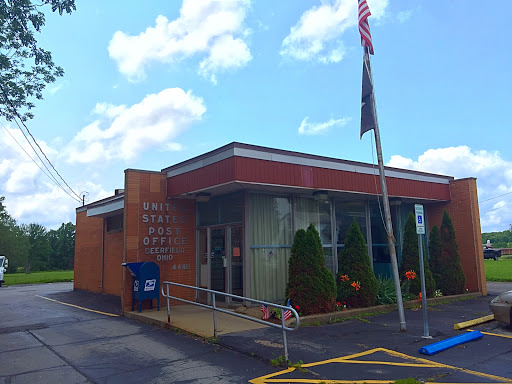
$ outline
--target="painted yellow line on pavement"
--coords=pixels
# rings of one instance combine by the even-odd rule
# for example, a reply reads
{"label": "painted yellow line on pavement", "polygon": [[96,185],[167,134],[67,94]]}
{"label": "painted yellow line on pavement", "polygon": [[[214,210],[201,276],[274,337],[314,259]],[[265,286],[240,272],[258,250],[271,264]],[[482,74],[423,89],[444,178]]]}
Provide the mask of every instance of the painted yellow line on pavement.
{"label": "painted yellow line on pavement", "polygon": [[117,317],[120,315],[108,313],[100,311],[98,311],[90,309],[75,305],[59,301],[42,296],[38,295],[34,295],[37,297],[38,297],[51,301],[61,304],[76,308],[83,310],[100,314],[108,316]]}
{"label": "painted yellow line on pavement", "polygon": [[[512,383],[512,379],[502,377],[458,367],[448,365],[429,360],[408,355],[383,348],[376,348],[364,352],[312,363],[302,364],[300,368],[308,368],[326,364],[339,363],[376,364],[382,364],[396,366],[402,366],[422,368],[446,368],[504,383]],[[321,383],[332,384],[337,383],[341,384],[350,383],[358,383],[379,384],[392,383],[396,380],[367,380],[351,381],[331,379],[327,380],[290,378],[275,378],[278,376],[293,372],[297,368],[289,368],[284,370],[250,380],[249,382],[253,384],[278,383]],[[417,363],[407,363],[367,360],[369,361],[353,360],[352,359],[372,354],[377,352],[383,352],[389,355],[407,360],[415,361]]]}
{"label": "painted yellow line on pavement", "polygon": [[467,321],[455,324],[454,326],[454,330],[457,330],[480,324],[494,320],[494,315],[492,314],[487,316]]}
{"label": "painted yellow line on pavement", "polygon": [[[494,336],[506,338],[508,338],[512,339],[512,336],[505,335],[493,333],[486,332],[480,331],[482,334]],[[472,331],[470,332],[476,331],[471,329],[470,329],[467,331]]]}

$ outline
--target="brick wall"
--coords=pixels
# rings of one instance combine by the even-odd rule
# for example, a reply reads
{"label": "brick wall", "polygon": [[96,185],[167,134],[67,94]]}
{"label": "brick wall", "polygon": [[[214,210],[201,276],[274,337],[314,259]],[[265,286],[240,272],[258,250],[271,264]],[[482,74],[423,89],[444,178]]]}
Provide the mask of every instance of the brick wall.
{"label": "brick wall", "polygon": [[106,226],[105,224],[104,245],[104,272],[103,291],[101,292],[121,296],[122,263],[123,253],[123,231],[111,233],[106,233]]}
{"label": "brick wall", "polygon": [[[75,254],[74,269],[75,273],[74,282],[74,288],[101,293],[106,293],[121,296],[121,268],[123,249],[123,232],[107,233],[103,225],[103,218],[95,217],[87,217],[85,211],[77,213],[76,220]],[[103,256],[103,285],[102,282],[102,230],[104,230],[103,237],[104,241]]]}
{"label": "brick wall", "polygon": [[[158,172],[151,172],[131,170],[125,170],[124,224],[124,262],[130,262],[153,261],[159,265],[161,282],[170,281],[195,286],[195,227],[195,201],[184,199],[166,199],[166,175]],[[122,270],[122,296],[123,310],[131,310],[132,300],[132,278],[128,271]],[[174,288],[174,294],[190,300],[194,300],[194,291]],[[161,296],[161,306],[165,303]]]}
{"label": "brick wall", "polygon": [[102,218],[86,217],[86,211],[77,213],[76,218],[75,252],[74,263],[74,289],[88,290],[95,292],[100,292],[101,278],[101,271],[99,267],[101,263],[102,242],[101,244],[103,222]]}
{"label": "brick wall", "polygon": [[484,263],[483,262],[483,251],[481,241],[481,232],[477,191],[476,178],[468,178],[451,181],[450,188],[451,202],[433,205],[428,207],[428,217],[430,226],[436,225],[440,228],[444,208],[448,211],[452,220],[456,235],[461,262],[466,278],[466,286],[470,287],[471,291],[478,291],[485,295],[487,294]]}

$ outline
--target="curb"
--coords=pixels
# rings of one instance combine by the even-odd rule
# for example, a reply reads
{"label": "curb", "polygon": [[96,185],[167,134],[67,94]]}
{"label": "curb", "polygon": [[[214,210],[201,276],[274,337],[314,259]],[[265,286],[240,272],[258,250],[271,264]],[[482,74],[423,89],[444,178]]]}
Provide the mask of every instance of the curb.
{"label": "curb", "polygon": [[[300,317],[300,321],[301,325],[321,325],[328,324],[334,321],[356,317],[365,314],[369,316],[375,314],[380,313],[391,312],[397,309],[397,304],[391,304],[389,305],[381,305],[347,310],[329,313],[312,315]],[[448,296],[444,296],[427,299],[427,305],[438,305],[460,300],[465,300],[483,296],[480,292],[473,292],[475,293],[470,293]],[[404,302],[404,309],[409,309],[421,305],[420,301],[414,300],[410,301]],[[290,324],[295,323],[295,321],[291,319]]]}
{"label": "curb", "polygon": [[458,330],[469,327],[475,325],[480,324],[494,320],[494,314],[492,314],[487,316],[467,321],[458,323],[454,325],[454,330]]}

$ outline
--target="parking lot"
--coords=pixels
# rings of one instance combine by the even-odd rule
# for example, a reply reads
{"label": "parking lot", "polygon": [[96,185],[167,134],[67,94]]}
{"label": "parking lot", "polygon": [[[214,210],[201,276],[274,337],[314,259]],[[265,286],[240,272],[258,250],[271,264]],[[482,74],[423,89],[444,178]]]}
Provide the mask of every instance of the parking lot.
{"label": "parking lot", "polygon": [[301,368],[271,367],[270,360],[282,355],[282,335],[280,331],[266,328],[223,335],[219,340],[207,340],[183,334],[178,330],[166,330],[153,327],[119,316],[119,308],[115,308],[116,298],[73,291],[69,283],[3,287],[0,292],[1,317],[0,322],[0,383],[43,383],[47,382],[86,383],[128,383],[132,382],[155,383],[270,383],[274,382],[297,383],[347,383],[358,382],[387,383],[402,378],[412,377],[426,382],[449,383],[481,383],[512,382],[512,328],[492,322],[473,327],[485,333],[482,339],[449,349],[432,356],[420,355],[419,347],[466,332],[453,330],[453,324],[489,314],[488,303],[497,291],[507,289],[507,283],[489,283],[489,296],[433,306],[428,310],[431,340],[423,339],[422,310],[416,309],[406,310],[407,332],[400,332],[397,312],[376,314],[362,319],[352,319],[330,325],[303,327],[288,336],[290,360],[294,363],[302,362]]}

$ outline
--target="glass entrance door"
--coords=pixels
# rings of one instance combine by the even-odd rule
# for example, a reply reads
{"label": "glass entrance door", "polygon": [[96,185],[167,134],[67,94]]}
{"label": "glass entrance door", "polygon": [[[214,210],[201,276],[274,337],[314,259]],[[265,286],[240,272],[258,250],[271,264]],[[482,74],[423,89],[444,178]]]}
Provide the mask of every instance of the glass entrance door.
{"label": "glass entrance door", "polygon": [[231,258],[231,285],[231,293],[239,296],[243,296],[243,260],[242,256],[243,254],[242,250],[243,240],[242,225],[230,227],[230,240],[231,250],[230,254]]}
{"label": "glass entrance door", "polygon": [[[243,258],[244,254],[243,249],[243,228],[241,224],[201,228],[197,230],[197,280],[200,287],[211,289],[217,291],[243,296]],[[210,298],[203,292],[199,292],[195,298],[201,302],[207,302]],[[231,299],[226,299],[228,303],[232,301]],[[223,297],[220,301],[224,301]]]}
{"label": "glass entrance door", "polygon": [[226,251],[226,228],[216,228],[210,230],[210,262],[211,284],[210,289],[222,292],[226,292],[226,279],[225,267],[227,266]]}

